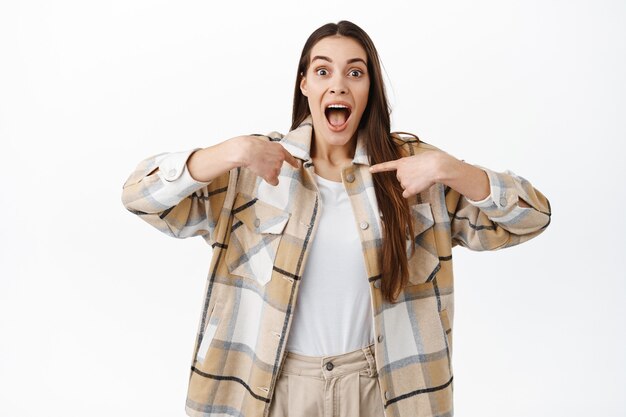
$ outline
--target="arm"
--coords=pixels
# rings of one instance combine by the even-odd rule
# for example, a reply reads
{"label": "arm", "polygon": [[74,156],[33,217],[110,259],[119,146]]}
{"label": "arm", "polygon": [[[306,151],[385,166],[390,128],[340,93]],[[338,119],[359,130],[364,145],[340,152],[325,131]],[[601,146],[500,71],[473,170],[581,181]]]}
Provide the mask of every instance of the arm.
{"label": "arm", "polygon": [[437,182],[446,185],[445,201],[449,217],[453,244],[460,244],[474,250],[493,250],[518,244],[540,234],[549,225],[551,212],[548,200],[527,181],[511,172],[498,173],[485,168],[468,164],[438,150],[432,149],[422,149],[417,153],[408,157],[375,165],[369,169],[373,172],[396,170],[398,179],[404,189],[404,198],[420,193]]}
{"label": "arm", "polygon": [[278,183],[278,174],[284,160],[297,166],[296,160],[278,143],[270,143],[263,139],[253,136],[239,136],[207,148],[183,152],[158,154],[141,162],[123,185],[122,198],[124,206],[130,211],[161,231],[173,237],[182,238],[194,236],[203,236],[208,243],[213,243],[213,232],[218,222],[229,186],[232,169],[246,167],[273,185]]}
{"label": "arm", "polygon": [[[126,209],[162,232],[177,238],[184,238],[194,236],[202,236],[210,243],[214,242],[212,234],[217,223],[226,195],[226,191],[230,178],[230,172],[226,167],[221,171],[214,174],[212,178],[205,178],[203,182],[193,177],[187,165],[192,156],[198,154],[199,150],[160,154],[146,159],[140,163],[124,184],[122,192],[122,201]],[[220,165],[223,159],[217,158],[216,165]]]}
{"label": "arm", "polygon": [[[448,189],[445,200],[450,219],[453,244],[459,244],[474,250],[493,250],[513,246],[531,239],[543,232],[550,222],[551,210],[548,199],[525,179],[509,171],[500,173],[482,167],[470,165],[460,161],[453,163],[457,166],[447,169],[440,180]],[[486,197],[480,199],[481,195]]]}
{"label": "arm", "polygon": [[[443,159],[442,165],[446,167],[440,167],[437,182],[441,183],[457,191],[468,199],[473,204],[485,202],[491,195],[489,176],[485,170],[478,167],[453,158]],[[520,198],[518,202],[519,206],[524,207],[530,207],[530,205]]]}

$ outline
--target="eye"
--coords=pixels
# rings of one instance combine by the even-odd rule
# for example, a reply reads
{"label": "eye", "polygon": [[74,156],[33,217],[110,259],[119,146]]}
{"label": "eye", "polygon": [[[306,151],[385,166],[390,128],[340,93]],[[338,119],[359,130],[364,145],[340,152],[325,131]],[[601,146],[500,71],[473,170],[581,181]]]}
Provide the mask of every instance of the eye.
{"label": "eye", "polygon": [[364,73],[360,70],[354,69],[349,72],[350,76],[358,78],[362,76],[363,74]]}
{"label": "eye", "polygon": [[320,68],[316,70],[316,74],[322,76],[329,74],[327,70],[323,68]]}

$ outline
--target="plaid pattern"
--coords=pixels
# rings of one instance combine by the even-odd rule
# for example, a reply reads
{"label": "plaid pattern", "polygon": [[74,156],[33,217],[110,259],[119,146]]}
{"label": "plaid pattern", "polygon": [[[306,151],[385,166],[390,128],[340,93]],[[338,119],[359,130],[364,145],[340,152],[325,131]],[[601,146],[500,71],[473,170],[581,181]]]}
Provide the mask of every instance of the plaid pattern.
{"label": "plaid pattern", "polygon": [[[208,183],[197,182],[187,172],[185,162],[192,151],[157,155],[142,161],[125,183],[122,198],[126,208],[163,232],[178,238],[202,236],[214,249],[205,291],[204,305],[193,353],[186,406],[187,415],[197,417],[220,416],[267,417],[275,386],[283,361],[300,282],[320,213],[320,202],[309,152],[312,126],[310,117],[296,129],[285,135],[275,132],[260,137],[279,142],[302,163],[298,170],[284,163],[277,186],[270,185],[244,168],[234,169]],[[483,202],[471,201],[448,187],[438,184],[409,199],[414,218],[416,253],[409,261],[410,282],[394,305],[384,302],[380,290],[380,267],[378,253],[382,243],[380,218],[363,138],[359,134],[353,163],[340,173],[351,201],[360,236],[371,289],[372,309],[376,334],[375,356],[386,417],[441,417],[453,415],[452,333],[454,304],[453,295],[452,246],[459,245],[475,250],[492,250],[516,245],[541,233],[550,222],[549,201],[526,180],[510,172],[498,173],[485,168],[492,192]],[[407,156],[436,148],[411,137],[393,136],[397,144]],[[523,199],[532,207],[524,208],[517,205],[518,197]]]}

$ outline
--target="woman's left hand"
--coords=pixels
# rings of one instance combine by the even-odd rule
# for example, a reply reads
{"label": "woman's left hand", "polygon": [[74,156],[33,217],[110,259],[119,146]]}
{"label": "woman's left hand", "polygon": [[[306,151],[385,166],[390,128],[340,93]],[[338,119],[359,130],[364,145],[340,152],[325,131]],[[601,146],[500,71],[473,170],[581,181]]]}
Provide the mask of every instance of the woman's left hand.
{"label": "woman's left hand", "polygon": [[[403,197],[408,198],[425,190],[435,183],[441,183],[453,189],[470,200],[478,202],[487,198],[490,194],[490,184],[488,176],[485,170],[456,158],[451,155],[439,150],[427,150],[416,155],[374,165],[370,167],[370,172],[374,173],[388,171],[396,171],[396,176],[403,189]],[[530,207],[521,197],[518,202],[521,207]]]}
{"label": "woman's left hand", "polygon": [[405,157],[395,160],[376,164],[370,167],[370,172],[375,173],[390,171],[396,171],[396,176],[400,184],[404,190],[403,197],[408,198],[419,193],[433,185],[435,182],[439,182],[440,174],[445,168],[445,167],[460,161],[445,152],[439,151],[429,150],[413,156]]}

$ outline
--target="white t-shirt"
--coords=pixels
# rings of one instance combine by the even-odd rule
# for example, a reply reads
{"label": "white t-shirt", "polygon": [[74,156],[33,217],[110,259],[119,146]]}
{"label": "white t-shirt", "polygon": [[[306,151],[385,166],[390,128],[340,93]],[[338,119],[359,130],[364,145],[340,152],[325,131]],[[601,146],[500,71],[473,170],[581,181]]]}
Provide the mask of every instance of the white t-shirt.
{"label": "white t-shirt", "polygon": [[362,248],[352,207],[343,183],[329,180],[314,174],[321,194],[321,214],[317,230],[311,245],[310,252],[300,285],[293,321],[287,344],[287,350],[304,355],[313,356],[325,356],[341,354],[357,350],[374,342],[374,333],[371,306],[371,296]]}

